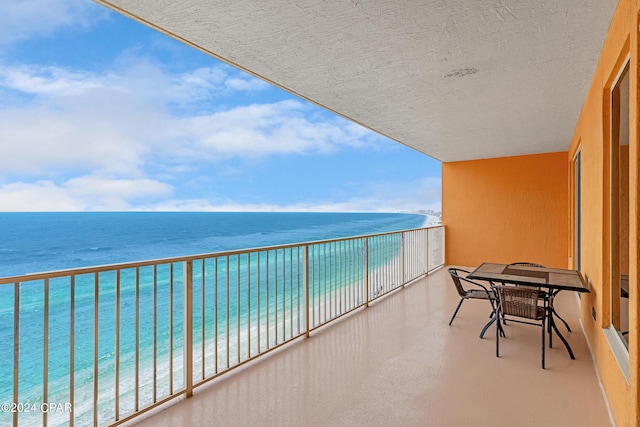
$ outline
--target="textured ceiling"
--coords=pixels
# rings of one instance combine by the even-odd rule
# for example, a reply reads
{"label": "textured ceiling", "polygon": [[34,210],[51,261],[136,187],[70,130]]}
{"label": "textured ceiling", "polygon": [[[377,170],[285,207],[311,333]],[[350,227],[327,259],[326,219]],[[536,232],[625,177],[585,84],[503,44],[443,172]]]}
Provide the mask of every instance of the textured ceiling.
{"label": "textured ceiling", "polygon": [[441,161],[453,161],[567,150],[617,2],[613,0],[324,0],[269,1],[263,0],[95,0],[190,44],[272,83]]}

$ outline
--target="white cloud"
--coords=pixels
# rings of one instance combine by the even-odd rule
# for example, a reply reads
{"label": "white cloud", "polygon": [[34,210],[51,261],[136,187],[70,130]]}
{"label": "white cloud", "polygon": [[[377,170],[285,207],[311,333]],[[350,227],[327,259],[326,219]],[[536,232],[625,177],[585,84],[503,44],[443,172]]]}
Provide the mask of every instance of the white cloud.
{"label": "white cloud", "polygon": [[310,109],[299,101],[282,101],[269,104],[258,104],[236,107],[229,110],[202,116],[181,119],[174,128],[176,140],[183,140],[188,142],[187,150],[197,148],[198,156],[208,156],[212,158],[229,157],[252,157],[276,154],[308,154],[333,152],[346,145],[362,147],[379,137],[369,131],[364,131],[343,119],[323,120],[311,121],[307,116]]}
{"label": "white cloud", "polygon": [[0,85],[6,88],[22,92],[27,94],[52,95],[67,95],[78,94],[94,88],[103,87],[106,82],[100,79],[99,77],[86,72],[70,71],[59,67],[51,66],[36,66],[18,65],[11,67],[0,67]]}
{"label": "white cloud", "polygon": [[310,155],[332,153],[345,147],[376,147],[383,137],[341,118],[335,118],[303,102],[295,100],[229,107],[222,112],[217,98],[241,92],[264,90],[268,85],[260,80],[219,67],[200,68],[187,73],[171,74],[155,61],[125,54],[114,68],[95,72],[50,66],[24,65],[0,66],[0,91],[11,94],[11,104],[0,102],[0,180],[15,177],[22,181],[0,186],[0,211],[138,210],[223,211],[393,211],[426,209],[423,199],[416,198],[417,186],[411,182],[412,192],[381,186],[338,201],[314,200],[296,204],[277,203],[251,204],[212,200],[175,198],[173,186],[148,177],[161,177],[167,180],[179,177],[192,182],[199,170],[189,170],[202,161],[216,164],[210,177],[214,179],[229,159],[263,157],[286,154]]}
{"label": "white cloud", "polygon": [[370,183],[362,187],[356,194],[345,197],[341,200],[312,200],[301,203],[240,203],[232,201],[217,202],[209,199],[171,199],[152,204],[138,206],[138,210],[157,211],[207,211],[230,212],[258,211],[265,212],[415,212],[431,209],[437,211],[441,210],[441,180],[437,178],[426,178],[417,182],[411,181],[404,181],[377,183]]}
{"label": "white cloud", "polygon": [[[99,170],[135,174],[142,161],[142,156],[148,149],[140,140],[142,131],[137,134],[124,121],[112,122],[86,111],[76,110],[69,114],[39,109],[24,109],[0,114],[0,155],[3,173],[11,172],[23,175],[35,175],[51,173],[58,170],[73,171]],[[118,128],[117,123],[121,124],[122,128]]]}
{"label": "white cloud", "polygon": [[50,181],[42,180],[32,183],[17,182],[0,186],[0,211],[8,212],[37,211],[105,211],[130,210],[141,199],[145,200],[151,198],[166,197],[172,193],[173,189],[169,184],[147,179],[111,179],[92,176],[85,176],[71,179],[60,185]]}
{"label": "white cloud", "polygon": [[70,72],[54,67],[0,67],[0,86],[36,96],[33,100],[17,107],[7,106],[0,110],[0,156],[3,173],[14,173],[23,175],[54,174],[58,171],[98,171],[139,175],[146,154],[150,152],[155,144],[161,144],[165,141],[163,126],[167,123],[165,114],[159,106],[136,95],[136,82],[114,74],[99,75],[83,72]]}
{"label": "white cloud", "polygon": [[297,203],[260,202],[256,203],[242,203],[231,200],[218,200],[199,198],[172,198],[175,194],[175,189],[170,185],[156,180],[142,179],[111,178],[93,175],[88,175],[70,179],[60,184],[44,180],[33,183],[14,183],[0,186],[0,211],[113,211],[130,210],[153,211],[224,211],[228,212],[245,211],[318,212],[409,212],[429,209],[440,210],[440,179],[430,178],[415,182],[402,182],[372,183],[365,185],[353,194],[331,200],[309,200]]}
{"label": "white cloud", "polygon": [[313,207],[308,210],[329,211],[356,211],[379,212],[413,212],[430,209],[440,210],[441,204],[441,178],[425,178],[417,181],[405,181],[401,180],[370,182],[359,182],[349,186],[348,195],[341,200],[333,200],[325,203],[319,202],[309,204]]}
{"label": "white cloud", "polygon": [[217,108],[216,104],[219,99],[239,93],[255,93],[269,89],[270,85],[263,81],[249,75],[245,75],[226,66],[221,66],[202,67],[188,72],[165,76],[167,82],[162,86],[167,88],[161,92],[167,96],[166,102],[176,104],[181,107],[186,108],[200,106],[209,110]]}
{"label": "white cloud", "polygon": [[40,211],[80,211],[84,210],[85,206],[65,191],[57,186],[52,181],[40,181],[33,183],[13,183],[0,187],[0,211],[9,212]]}
{"label": "white cloud", "polygon": [[267,83],[259,79],[248,76],[244,78],[230,78],[225,81],[225,86],[229,89],[233,91],[246,91],[251,92],[263,90],[267,89],[269,86]]}
{"label": "white cloud", "polygon": [[90,21],[104,15],[106,11],[89,1],[83,0],[3,0],[0,4],[0,44],[5,44],[37,35],[48,35],[60,27],[71,26],[86,26]]}
{"label": "white cloud", "polygon": [[113,199],[130,199],[142,197],[150,197],[165,196],[171,193],[172,187],[168,184],[153,180],[147,179],[111,179],[94,176],[82,176],[84,177],[73,178],[67,181],[64,186],[73,196],[85,198],[88,197],[93,197]]}
{"label": "white cloud", "polygon": [[[170,211],[183,212],[187,211],[218,212],[416,212],[421,210],[432,209],[431,205],[426,205],[422,203],[413,203],[409,205],[398,204],[393,199],[379,204],[379,200],[354,198],[342,201],[320,201],[316,203],[288,203],[283,204],[273,203],[239,203],[235,202],[217,203],[204,199],[170,200],[151,205],[140,205],[134,210],[147,211]],[[433,209],[439,210],[439,204],[434,204]]]}
{"label": "white cloud", "polygon": [[207,91],[214,91],[230,80],[240,80],[216,69],[199,69],[188,75],[174,76],[165,73],[149,61],[129,63],[123,73],[107,72],[99,74],[81,71],[71,71],[56,67],[21,66],[0,68],[0,87],[32,96],[31,100],[18,107],[7,106],[0,110],[0,157],[3,162],[3,172],[22,174],[55,173],[60,170],[84,172],[127,173],[137,176],[145,176],[144,165],[152,155],[157,164],[189,162],[195,158],[217,161],[235,157],[251,157],[279,154],[308,154],[333,152],[344,145],[362,147],[380,137],[341,118],[328,119],[323,115],[310,118],[311,108],[301,102],[292,100],[235,107],[223,111],[180,118],[170,113],[168,105],[181,97],[191,96],[191,104],[199,104]]}
{"label": "white cloud", "polygon": [[228,75],[219,67],[208,67],[206,68],[199,68],[190,72],[176,75],[170,80],[170,90],[165,91],[170,95],[172,101],[181,105],[192,104],[199,101],[210,100],[215,92],[224,86],[224,81]]}

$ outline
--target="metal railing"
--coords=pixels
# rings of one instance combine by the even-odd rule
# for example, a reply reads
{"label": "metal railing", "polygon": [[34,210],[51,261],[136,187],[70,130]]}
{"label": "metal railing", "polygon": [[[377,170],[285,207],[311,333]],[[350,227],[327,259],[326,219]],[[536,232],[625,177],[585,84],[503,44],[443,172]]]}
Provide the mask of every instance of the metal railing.
{"label": "metal railing", "polygon": [[444,263],[444,225],[374,235],[87,268],[0,278],[0,425],[116,425],[178,396],[190,396],[194,388],[284,344],[303,336],[427,274]]}

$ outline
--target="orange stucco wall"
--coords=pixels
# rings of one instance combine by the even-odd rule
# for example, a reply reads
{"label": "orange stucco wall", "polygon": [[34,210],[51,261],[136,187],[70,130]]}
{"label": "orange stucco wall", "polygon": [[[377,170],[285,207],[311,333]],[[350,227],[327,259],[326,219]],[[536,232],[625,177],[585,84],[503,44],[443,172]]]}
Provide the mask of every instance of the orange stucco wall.
{"label": "orange stucco wall", "polygon": [[[570,158],[579,150],[581,154],[582,182],[582,218],[581,237],[582,271],[591,284],[591,292],[581,299],[582,323],[593,352],[600,378],[616,424],[620,426],[637,426],[639,410],[638,391],[638,291],[638,226],[640,210],[638,206],[638,91],[638,18],[639,6],[637,0],[620,0],[610,27],[591,86],[583,106],[568,153]],[[605,332],[609,325],[611,299],[618,297],[610,292],[610,222],[609,218],[610,192],[609,175],[610,151],[610,90],[628,57],[630,59],[629,140],[628,153],[622,153],[621,162],[629,165],[629,182],[621,185],[621,190],[629,195],[629,223],[622,224],[623,233],[628,233],[628,239],[621,238],[621,243],[629,246],[629,257],[628,261],[630,292],[628,378],[625,377],[613,351],[614,344]],[[596,320],[591,316],[592,308],[596,313]]]}
{"label": "orange stucco wall", "polygon": [[443,222],[446,226],[446,262],[453,265],[474,266],[484,261],[502,262],[506,263],[523,261],[534,262],[551,267],[563,267],[567,266],[568,246],[568,160],[566,152],[458,162],[444,163],[442,168],[443,182]]}
{"label": "orange stucco wall", "polygon": [[[640,107],[639,62],[640,0],[620,0],[617,7],[571,141],[567,141],[567,152],[449,163],[443,164],[443,222],[446,227],[446,263],[473,266],[483,261],[511,262],[516,261],[530,261],[557,267],[574,267],[576,232],[581,232],[581,271],[589,282],[591,293],[581,296],[581,322],[590,345],[602,384],[615,424],[619,426],[638,426],[640,410],[639,304],[640,226],[640,153],[639,140]],[[611,202],[610,176],[611,102],[610,90],[628,57],[630,62],[629,121],[629,151],[622,152],[621,161],[628,164],[629,182],[620,184],[620,189],[629,196],[629,220],[612,232],[609,215]],[[611,241],[628,245],[629,311],[628,356],[622,351],[617,358],[615,354],[617,335],[608,333],[612,298],[621,298],[610,290]],[[575,187],[572,160],[579,150],[581,161],[581,229],[576,231],[573,205]],[[610,233],[628,234],[628,239],[618,238]],[[624,373],[623,366],[628,366],[628,377]]]}
{"label": "orange stucco wall", "polygon": [[[619,426],[640,426],[640,334],[638,308],[640,302],[639,281],[640,249],[640,142],[640,87],[638,83],[640,66],[640,0],[620,0],[612,21],[571,141],[567,141],[567,152],[448,163],[442,165],[442,198],[443,222],[446,227],[446,264],[473,266],[483,261],[509,262],[530,261],[550,266],[574,268],[576,251],[580,249],[581,271],[589,283],[591,292],[581,296],[581,323],[590,346],[614,422]],[[629,181],[619,184],[621,197],[628,198],[628,208],[621,211],[630,221],[612,231],[610,174],[612,127],[611,89],[628,59],[630,63],[629,88],[629,144],[619,155],[625,174],[628,166]],[[621,244],[622,249],[620,268],[629,272],[629,313],[628,350],[614,351],[621,343],[616,333],[610,333],[611,300],[620,298],[619,291],[611,286],[610,274],[618,274],[610,267],[615,258],[612,253]],[[573,160],[579,151],[581,168],[581,244],[579,249],[575,246],[576,226],[574,203],[576,187]]]}
{"label": "orange stucco wall", "polygon": [[[612,21],[588,92],[571,141],[567,141],[568,152],[448,163],[443,164],[443,222],[446,227],[446,260],[447,264],[473,266],[483,261],[509,262],[530,261],[552,266],[573,268],[576,253],[575,236],[580,231],[581,271],[589,283],[591,292],[581,296],[581,323],[586,334],[615,424],[619,426],[638,426],[640,415],[640,360],[638,307],[640,303],[639,280],[640,252],[640,145],[639,141],[640,106],[639,63],[640,51],[640,0],[620,0]],[[610,215],[611,197],[611,88],[628,59],[630,63],[629,88],[629,145],[620,152],[620,160],[628,169],[629,181],[618,185],[629,201],[628,223],[624,221],[612,231]],[[617,335],[609,333],[612,299],[620,298],[619,291],[611,288],[611,244],[628,246],[628,258],[624,257],[621,270],[629,270],[629,310],[628,355],[623,349],[616,357]],[[577,231],[574,218],[575,182],[572,160],[579,151],[581,162],[581,228]]]}

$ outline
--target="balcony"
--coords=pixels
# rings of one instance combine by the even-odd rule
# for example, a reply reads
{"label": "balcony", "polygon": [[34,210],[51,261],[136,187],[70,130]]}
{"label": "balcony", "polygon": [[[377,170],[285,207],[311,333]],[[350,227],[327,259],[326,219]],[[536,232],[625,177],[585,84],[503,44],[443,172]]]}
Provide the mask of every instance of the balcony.
{"label": "balcony", "polygon": [[[1,425],[210,425],[213,420],[220,425],[442,425],[523,424],[610,424],[609,416],[582,329],[576,295],[560,293],[555,305],[575,331],[566,335],[578,359],[571,360],[559,343],[547,352],[547,370],[539,368],[539,331],[523,325],[508,325],[500,359],[496,358],[492,331],[482,341],[477,336],[489,313],[487,304],[475,301],[465,302],[452,327],[446,325],[458,299],[444,264],[444,226],[359,237],[47,273],[0,279],[0,341],[9,344],[0,349],[0,359],[10,361],[0,366],[2,402],[13,402],[30,410],[0,413]],[[65,406],[42,412],[42,405],[61,405]]]}
{"label": "balcony", "polygon": [[247,426],[251,425],[308,426],[317,425],[378,426],[547,425],[612,425],[579,319],[578,303],[575,295],[561,292],[556,300],[556,307],[568,321],[573,331],[565,334],[576,355],[572,361],[559,341],[547,353],[547,369],[540,369],[539,330],[525,325],[507,326],[508,338],[502,342],[500,359],[495,357],[494,328],[490,329],[483,341],[477,336],[488,315],[487,305],[477,301],[466,301],[451,327],[446,324],[459,300],[446,269],[441,269],[313,334],[281,349],[253,365],[249,365],[198,390],[194,395],[140,422],[140,426],[208,425]]}

